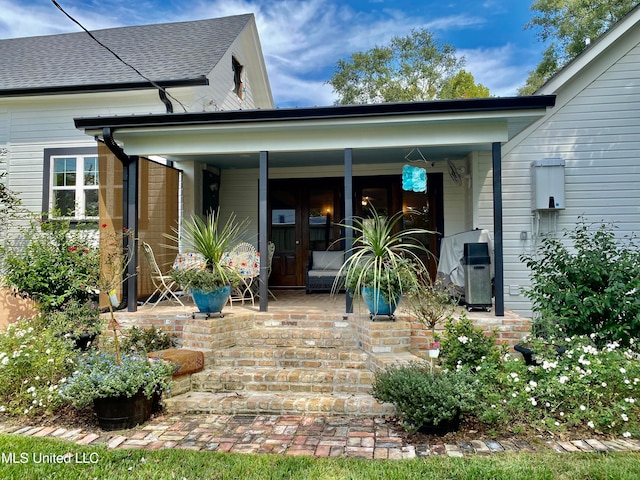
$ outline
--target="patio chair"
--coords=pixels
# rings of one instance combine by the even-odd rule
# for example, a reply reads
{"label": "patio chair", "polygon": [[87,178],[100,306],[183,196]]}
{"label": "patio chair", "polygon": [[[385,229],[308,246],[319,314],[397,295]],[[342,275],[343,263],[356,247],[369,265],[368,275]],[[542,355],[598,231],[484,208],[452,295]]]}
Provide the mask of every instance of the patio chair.
{"label": "patio chair", "polygon": [[144,255],[149,265],[150,271],[150,276],[155,289],[155,290],[142,305],[144,306],[152,300],[157,293],[159,297],[155,302],[152,307],[153,308],[161,301],[165,299],[171,301],[176,300],[180,305],[184,307],[184,305],[173,290],[176,285],[176,283],[172,280],[170,275],[163,274],[155,258],[155,256],[151,246],[145,242],[141,242]]}
{"label": "patio chair", "polygon": [[233,301],[240,301],[243,305],[247,296],[251,299],[252,305],[255,306],[255,299],[252,287],[255,278],[258,277],[260,269],[260,256],[253,245],[243,242],[236,246],[233,250],[228,253],[228,265],[238,273],[242,280],[240,285],[232,291],[230,298],[231,306],[233,305]]}

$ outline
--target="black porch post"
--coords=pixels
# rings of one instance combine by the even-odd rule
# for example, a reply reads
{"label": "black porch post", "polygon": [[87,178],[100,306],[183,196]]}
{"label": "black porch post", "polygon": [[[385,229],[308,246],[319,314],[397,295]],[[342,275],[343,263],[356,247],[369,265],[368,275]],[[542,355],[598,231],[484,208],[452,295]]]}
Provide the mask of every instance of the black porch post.
{"label": "black porch post", "polygon": [[259,155],[259,230],[259,251],[261,255],[259,281],[259,308],[260,312],[267,312],[268,308],[268,210],[267,206],[268,196],[268,151],[261,151]]}
{"label": "black porch post", "polygon": [[[353,153],[351,148],[346,148],[344,154],[344,180],[345,224],[348,226],[353,226]],[[351,228],[345,228],[345,257],[350,257],[350,251],[353,245],[353,232]],[[346,313],[353,313],[353,298],[347,289],[346,291]]]}
{"label": "black porch post", "polygon": [[135,156],[130,156],[128,162],[123,165],[123,227],[127,228],[133,235],[126,238],[126,250],[129,256],[129,261],[123,287],[123,292],[126,292],[127,302],[127,310],[134,313],[137,309],[137,274],[138,258],[136,244],[136,240],[139,236],[138,215],[138,202],[139,194],[138,179],[139,157]]}
{"label": "black porch post", "polygon": [[493,188],[494,219],[494,265],[495,275],[494,279],[495,297],[495,316],[504,316],[504,267],[503,228],[502,180],[501,149],[501,143],[495,141],[492,145]]}

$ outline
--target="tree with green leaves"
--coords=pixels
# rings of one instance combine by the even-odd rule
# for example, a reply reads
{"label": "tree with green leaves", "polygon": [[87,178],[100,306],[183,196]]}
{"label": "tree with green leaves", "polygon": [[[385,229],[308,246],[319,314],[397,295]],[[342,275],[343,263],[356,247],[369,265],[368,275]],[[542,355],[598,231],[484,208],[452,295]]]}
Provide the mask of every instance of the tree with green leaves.
{"label": "tree with green leaves", "polygon": [[608,30],[611,26],[639,4],[640,0],[534,0],[530,7],[534,14],[532,20],[524,28],[538,29],[538,36],[541,42],[550,42],[538,66],[530,73],[525,85],[518,92],[522,95],[532,94],[560,69],[584,50],[590,42]]}
{"label": "tree with green leaves", "polygon": [[336,104],[356,104],[432,100],[436,99],[482,97],[489,96],[489,89],[476,83],[472,75],[462,69],[465,63],[464,57],[457,58],[454,46],[437,42],[428,30],[414,30],[406,37],[393,37],[388,46],[377,46],[365,52],[356,52],[346,60],[342,59],[338,61],[332,77],[327,82],[339,96]]}

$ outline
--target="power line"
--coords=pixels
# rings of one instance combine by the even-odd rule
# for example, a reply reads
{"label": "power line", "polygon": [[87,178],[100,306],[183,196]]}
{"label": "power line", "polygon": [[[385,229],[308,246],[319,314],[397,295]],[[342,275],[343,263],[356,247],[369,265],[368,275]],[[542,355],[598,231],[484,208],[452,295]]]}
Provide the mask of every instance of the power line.
{"label": "power line", "polygon": [[146,76],[134,66],[122,59],[119,55],[106,45],[99,40],[77,20],[68,13],[58,4],[56,0],[51,0],[54,5],[66,16],[83,30],[97,43],[104,48],[110,53],[119,61],[134,71],[141,77],[149,82],[153,86],[175,101],[182,107],[185,112],[187,112],[186,108],[178,99],[173,96],[164,88],[151,79]]}

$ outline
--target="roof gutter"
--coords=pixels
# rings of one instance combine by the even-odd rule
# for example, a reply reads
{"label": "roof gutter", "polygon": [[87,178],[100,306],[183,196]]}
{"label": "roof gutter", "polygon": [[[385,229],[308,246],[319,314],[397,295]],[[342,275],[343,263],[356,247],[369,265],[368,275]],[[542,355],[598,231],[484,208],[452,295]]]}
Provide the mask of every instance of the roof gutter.
{"label": "roof gutter", "polygon": [[[0,98],[7,97],[21,97],[34,96],[91,93],[116,92],[121,91],[158,89],[157,87],[148,82],[133,82],[106,84],[70,85],[64,86],[25,88],[0,90]],[[200,86],[204,86],[209,85],[209,80],[204,76],[195,78],[161,81],[155,83],[161,87],[166,88]]]}
{"label": "roof gutter", "polygon": [[287,121],[318,120],[430,114],[443,114],[502,111],[535,110],[555,106],[555,95],[452,100],[421,102],[395,103],[299,108],[254,110],[243,110],[170,114],[151,114],[145,115],[74,118],[76,128],[89,130],[100,129],[105,127],[120,128],[135,128],[161,126],[182,126]]}

